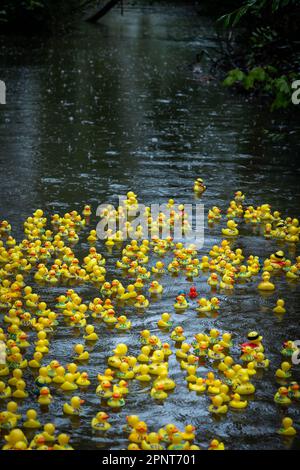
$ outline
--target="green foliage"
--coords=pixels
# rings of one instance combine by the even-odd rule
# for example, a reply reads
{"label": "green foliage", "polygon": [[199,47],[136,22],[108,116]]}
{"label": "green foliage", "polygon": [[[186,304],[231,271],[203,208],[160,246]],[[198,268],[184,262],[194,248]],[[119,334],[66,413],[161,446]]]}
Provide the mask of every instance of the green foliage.
{"label": "green foliage", "polygon": [[247,91],[259,91],[266,92],[272,96],[273,100],[271,106],[272,111],[276,109],[285,108],[291,103],[291,86],[290,84],[293,79],[293,76],[282,75],[278,77],[273,76],[278,72],[276,68],[272,66],[266,66],[264,67],[254,67],[248,72],[244,72],[237,68],[230,71],[223,82],[223,86],[228,86],[238,85]]}
{"label": "green foliage", "polygon": [[259,16],[265,8],[267,9],[273,14],[286,7],[293,5],[300,4],[299,0],[246,0],[246,2],[241,6],[231,12],[221,16],[218,21],[223,22],[225,27],[232,26],[236,26],[241,20],[244,16],[250,14],[254,16]]}

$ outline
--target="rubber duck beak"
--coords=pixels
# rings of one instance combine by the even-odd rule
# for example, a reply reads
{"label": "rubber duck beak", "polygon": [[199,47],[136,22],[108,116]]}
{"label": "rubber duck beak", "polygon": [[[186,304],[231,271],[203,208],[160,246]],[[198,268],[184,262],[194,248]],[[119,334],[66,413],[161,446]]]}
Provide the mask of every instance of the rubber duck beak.
{"label": "rubber duck beak", "polygon": [[81,405],[85,403],[85,400],[82,400],[81,398],[80,403]]}

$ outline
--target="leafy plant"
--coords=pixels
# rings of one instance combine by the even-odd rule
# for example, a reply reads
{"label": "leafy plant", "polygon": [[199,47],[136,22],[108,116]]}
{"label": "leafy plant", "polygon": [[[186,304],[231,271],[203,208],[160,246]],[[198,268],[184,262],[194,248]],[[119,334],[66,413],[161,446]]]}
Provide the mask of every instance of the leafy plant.
{"label": "leafy plant", "polygon": [[271,106],[271,110],[282,108],[286,108],[291,102],[291,86],[292,76],[282,75],[278,77],[273,76],[278,72],[275,67],[269,65],[264,67],[254,67],[248,72],[244,72],[237,68],[230,71],[223,82],[223,86],[229,86],[238,85],[247,91],[256,90],[269,93],[273,98]]}

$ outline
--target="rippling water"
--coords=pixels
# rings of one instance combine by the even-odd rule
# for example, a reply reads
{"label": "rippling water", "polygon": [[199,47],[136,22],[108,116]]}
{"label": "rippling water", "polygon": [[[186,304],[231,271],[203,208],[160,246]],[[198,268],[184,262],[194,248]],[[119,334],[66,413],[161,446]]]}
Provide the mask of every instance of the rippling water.
{"label": "rippling water", "polygon": [[[5,218],[11,222],[16,236],[21,239],[21,223],[37,206],[45,209],[47,215],[82,209],[84,203],[90,203],[95,210],[100,202],[117,202],[117,196],[133,189],[142,203],[165,202],[171,197],[181,202],[194,202],[192,188],[194,179],[202,175],[208,187],[203,200],[206,210],[214,205],[226,208],[235,190],[246,192],[248,204],[269,203],[285,215],[298,216],[300,196],[297,134],[300,126],[299,121],[285,122],[285,128],[279,127],[267,107],[222,89],[217,79],[205,84],[187,71],[185,65],[193,61],[197,52],[204,47],[213,56],[216,41],[212,23],[208,19],[196,17],[190,8],[132,9],[122,17],[116,12],[111,13],[97,26],[81,24],[75,32],[62,38],[45,41],[16,39],[8,51],[2,46],[0,72],[7,85],[7,106],[1,107],[0,124],[0,219]],[[225,418],[214,420],[208,411],[209,397],[188,393],[179,366],[174,358],[169,359],[171,375],[177,382],[177,388],[162,405],[153,406],[148,390],[134,381],[124,409],[117,413],[111,412],[112,430],[104,437],[95,436],[90,427],[90,420],[101,407],[95,393],[97,372],[104,370],[106,359],[117,342],[128,342],[132,355],[138,352],[138,332],[145,327],[157,333],[156,323],[162,312],[171,311],[176,292],[189,287],[183,277],[174,283],[167,277],[162,279],[165,290],[162,300],[152,304],[144,315],[133,315],[130,309],[125,309],[134,324],[130,333],[122,335],[109,332],[100,324],[96,327],[101,339],[94,347],[87,369],[93,385],[82,394],[86,400],[82,419],[73,421],[63,417],[61,408],[66,396],[58,391],[44,420],[54,420],[59,430],[71,433],[74,448],[122,449],[128,445],[121,429],[127,414],[138,413],[153,431],[171,421],[180,426],[192,422],[197,428],[197,441],[206,446],[209,439],[218,435],[229,449],[246,449],[299,447],[299,440],[284,441],[274,432],[280,425],[282,413],[272,401],[277,386],[273,373],[281,361],[279,352],[283,340],[299,338],[299,287],[276,278],[277,291],[267,298],[258,294],[255,283],[237,287],[231,296],[221,295],[221,311],[218,318],[197,318],[191,308],[185,315],[173,315],[184,327],[189,341],[196,332],[214,327],[233,333],[236,346],[243,341],[248,330],[257,329],[263,334],[266,353],[272,364],[271,369],[254,382],[257,388],[255,398],[243,413],[229,412]],[[47,362],[56,357],[64,364],[71,359],[73,346],[79,338],[61,324],[52,340]],[[248,255],[269,256],[277,247],[276,243],[267,241],[245,228],[236,243]],[[212,229],[205,228],[205,245],[199,255],[221,240],[219,227]],[[270,311],[279,295],[286,299],[287,313],[281,320]],[[108,278],[115,278],[114,266],[119,253],[108,254],[99,242],[109,268]],[[197,290],[205,296],[211,294],[204,275],[196,280]],[[96,288],[80,287],[77,291],[87,300],[97,296]],[[43,288],[43,295],[51,306],[54,298],[63,288],[50,290]],[[299,424],[299,408],[293,404],[288,413]],[[89,248],[84,242],[76,250],[80,257]],[[24,411],[31,404],[28,400],[20,407]],[[207,60],[204,65],[205,73],[210,73]],[[167,341],[169,336],[158,332],[159,336]],[[208,372],[209,367],[199,369],[200,374]],[[293,373],[299,380],[299,365]]]}

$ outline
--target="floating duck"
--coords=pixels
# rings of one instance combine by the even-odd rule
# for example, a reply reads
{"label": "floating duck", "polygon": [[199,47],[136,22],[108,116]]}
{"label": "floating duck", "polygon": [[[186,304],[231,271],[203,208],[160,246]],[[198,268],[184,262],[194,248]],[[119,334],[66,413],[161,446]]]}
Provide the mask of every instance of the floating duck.
{"label": "floating duck", "polygon": [[286,357],[290,358],[292,357],[294,353],[298,353],[299,349],[298,348],[294,343],[294,342],[289,340],[289,341],[284,342],[283,347],[281,350],[281,354]]}
{"label": "floating duck", "polygon": [[92,325],[87,325],[85,329],[86,333],[83,337],[86,341],[98,341],[99,338],[96,332],[95,331],[95,327]]}
{"label": "floating duck", "polygon": [[238,225],[237,224],[234,220],[229,220],[227,223],[227,228],[223,228],[222,230],[222,234],[228,237],[234,237],[238,235],[239,233],[238,229],[237,228]]}
{"label": "floating duck", "polygon": [[5,382],[0,381],[0,400],[2,399],[6,399],[10,397],[12,393],[11,392],[11,388],[4,383]]}
{"label": "floating duck", "polygon": [[225,450],[225,447],[223,443],[218,441],[217,439],[214,439],[210,442],[208,450],[215,450],[220,451]]}
{"label": "floating duck", "polygon": [[291,400],[288,396],[288,389],[285,387],[280,387],[276,393],[275,392],[274,399],[275,403],[279,404],[281,406],[288,406],[291,404]]}
{"label": "floating duck", "polygon": [[136,443],[140,443],[147,438],[147,434],[148,428],[146,423],[142,421],[139,421],[134,427],[130,434],[128,438],[130,442]]}
{"label": "floating duck", "polygon": [[107,413],[103,412],[98,412],[94,418],[92,419],[91,424],[92,428],[97,431],[106,431],[110,429],[112,427],[111,426],[107,421],[109,417],[109,416]]}
{"label": "floating duck", "polygon": [[184,330],[181,326],[178,326],[172,331],[170,336],[172,340],[179,343],[179,342],[183,342],[186,339],[184,335],[183,336]]}
{"label": "floating duck", "polygon": [[[16,429],[11,430],[9,434],[5,436],[4,437],[7,443],[2,448],[2,450],[15,450],[20,449],[24,450],[27,449],[28,442],[26,437],[22,430],[18,428],[14,428]],[[22,445],[18,444],[22,443]]]}
{"label": "floating duck", "polygon": [[159,328],[166,330],[170,329],[172,327],[173,321],[171,321],[171,315],[168,313],[163,313],[160,320],[158,320],[157,324]]}
{"label": "floating duck", "polygon": [[164,385],[161,383],[160,383],[153,386],[150,392],[151,397],[155,399],[156,400],[165,400],[168,396],[164,389]]}
{"label": "floating duck", "polygon": [[296,435],[297,431],[296,430],[293,426],[293,421],[290,417],[286,417],[282,419],[282,427],[278,430],[278,434],[285,436],[292,436]]}
{"label": "floating duck", "polygon": [[262,281],[259,283],[258,288],[259,290],[264,291],[273,291],[275,288],[274,284],[270,282],[270,274],[268,271],[264,271],[262,275]]}
{"label": "floating duck", "polygon": [[219,285],[219,279],[217,274],[216,273],[212,273],[209,278],[208,277],[207,283],[212,289],[216,289]]}
{"label": "floating duck", "polygon": [[153,432],[148,434],[146,440],[143,440],[141,443],[141,448],[144,450],[153,450],[151,451],[160,450],[164,450],[164,448],[163,446],[159,444],[160,440],[160,436],[157,433]]}
{"label": "floating duck", "polygon": [[66,434],[60,434],[57,439],[58,443],[56,444],[54,444],[53,449],[56,450],[73,450],[73,449],[69,444],[70,438],[71,437]]}
{"label": "floating duck", "polygon": [[212,403],[209,407],[209,411],[214,414],[226,414],[228,410],[228,409],[227,405],[223,403],[223,399],[221,395],[216,395],[212,397],[211,398]]}
{"label": "floating duck", "polygon": [[173,442],[168,446],[168,450],[187,450],[189,446],[189,443],[183,440],[182,434],[180,433],[174,433],[171,438],[171,442]]}
{"label": "floating duck", "polygon": [[276,307],[273,308],[273,312],[278,314],[282,314],[286,313],[286,309],[284,307],[285,303],[283,299],[278,299],[276,303]]}
{"label": "floating duck", "polygon": [[33,409],[29,409],[26,413],[27,419],[24,423],[23,426],[26,428],[33,429],[37,429],[41,427],[41,424],[37,418],[37,412]]}
{"label": "floating duck", "polygon": [[112,395],[107,401],[107,405],[111,407],[112,408],[120,408],[124,406],[125,406],[125,401],[120,391],[116,390],[112,393]]}
{"label": "floating duck", "polygon": [[76,381],[76,384],[81,387],[87,387],[92,383],[89,381],[89,377],[87,372],[82,372]]}
{"label": "floating duck", "polygon": [[152,281],[148,290],[149,291],[151,295],[158,295],[162,293],[163,291],[163,287],[157,282],[159,281]]}
{"label": "floating duck", "polygon": [[188,307],[189,305],[184,295],[178,295],[176,298],[176,302],[174,303],[174,307],[176,311],[177,312],[181,312],[185,311]]}
{"label": "floating duck", "polygon": [[205,192],[206,188],[206,187],[202,179],[201,178],[197,178],[194,183],[194,192],[200,195],[204,192]]}
{"label": "floating duck", "polygon": [[191,391],[195,391],[197,393],[202,393],[206,391],[206,382],[203,378],[199,377],[198,379],[197,377],[195,383],[190,382],[188,386]]}
{"label": "floating duck", "polygon": [[232,396],[232,398],[229,403],[230,407],[236,409],[243,409],[247,407],[248,406],[248,402],[245,400],[241,400],[240,394],[236,393]]}
{"label": "floating duck", "polygon": [[38,399],[38,403],[42,406],[48,406],[51,404],[52,400],[52,396],[48,387],[42,387],[40,390]]}
{"label": "floating duck", "polygon": [[122,315],[117,318],[117,322],[115,326],[116,329],[120,331],[126,331],[130,330],[131,326],[131,321],[127,319],[128,318],[124,315]]}
{"label": "floating duck", "polygon": [[81,405],[84,404],[85,401],[80,398],[79,396],[74,396],[73,398],[72,396],[70,403],[65,403],[63,406],[63,412],[68,415],[70,415],[79,416],[81,412]]}
{"label": "floating duck", "polygon": [[282,362],[281,364],[281,368],[277,369],[275,373],[275,376],[280,379],[289,379],[291,376],[291,371],[290,373],[291,365],[289,362]]}
{"label": "floating duck", "polygon": [[140,381],[141,382],[148,382],[151,380],[151,376],[149,374],[149,366],[145,364],[142,364],[139,368],[137,373],[135,377],[135,379]]}
{"label": "floating duck", "polygon": [[90,360],[89,359],[89,352],[84,350],[84,346],[81,344],[79,343],[74,346],[74,350],[76,354],[74,357],[74,360],[81,362]]}
{"label": "floating duck", "polygon": [[136,298],[136,302],[134,303],[134,307],[138,309],[144,309],[148,307],[149,305],[149,300],[144,297],[146,296],[142,295],[138,295]]}

